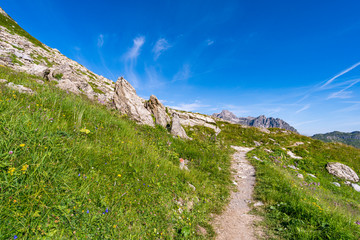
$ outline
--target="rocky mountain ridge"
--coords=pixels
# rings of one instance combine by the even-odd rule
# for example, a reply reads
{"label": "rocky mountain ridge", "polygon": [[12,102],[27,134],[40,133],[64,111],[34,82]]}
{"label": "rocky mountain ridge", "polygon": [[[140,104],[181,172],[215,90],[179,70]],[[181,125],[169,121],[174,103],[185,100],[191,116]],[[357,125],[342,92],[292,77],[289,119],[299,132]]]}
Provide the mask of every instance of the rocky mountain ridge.
{"label": "rocky mountain ridge", "polygon": [[227,110],[222,110],[222,112],[220,113],[215,113],[211,116],[218,118],[229,121],[233,123],[249,126],[263,128],[279,128],[291,131],[297,133],[299,132],[293,127],[283,120],[282,119],[270,117],[268,118],[263,115],[262,115],[258,117],[238,117],[234,114],[231,112]]}
{"label": "rocky mountain ridge", "polygon": [[194,113],[183,112],[165,107],[155,96],[151,96],[147,101],[141,98],[137,95],[135,90],[128,81],[121,77],[115,83],[111,80],[92,72],[80,64],[72,60],[61,54],[59,50],[51,48],[40,42],[34,38],[21,28],[4,10],[0,8],[0,65],[6,66],[18,71],[25,72],[32,75],[38,76],[41,82],[47,81],[52,82],[61,89],[78,95],[82,94],[99,103],[115,109],[141,124],[153,126],[158,124],[169,129],[172,134],[184,138],[188,138],[182,126],[190,126],[199,125],[213,128],[217,135],[221,130],[216,126],[216,121],[212,117]]}

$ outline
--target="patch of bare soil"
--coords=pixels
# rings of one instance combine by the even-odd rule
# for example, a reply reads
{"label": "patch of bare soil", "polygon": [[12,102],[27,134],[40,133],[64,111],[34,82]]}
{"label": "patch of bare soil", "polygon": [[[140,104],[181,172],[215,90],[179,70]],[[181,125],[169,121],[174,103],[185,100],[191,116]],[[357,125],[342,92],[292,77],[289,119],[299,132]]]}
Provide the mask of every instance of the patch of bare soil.
{"label": "patch of bare soil", "polygon": [[213,222],[214,229],[217,234],[216,240],[254,240],[262,235],[260,230],[256,229],[255,224],[257,221],[261,221],[260,217],[249,214],[250,209],[249,204],[253,202],[252,196],[255,183],[255,168],[246,160],[246,153],[252,150],[251,148],[232,146],[237,151],[233,156],[232,168],[235,170],[235,175],[234,179],[237,186],[237,192],[232,192],[230,202],[225,211],[220,215],[216,216]]}

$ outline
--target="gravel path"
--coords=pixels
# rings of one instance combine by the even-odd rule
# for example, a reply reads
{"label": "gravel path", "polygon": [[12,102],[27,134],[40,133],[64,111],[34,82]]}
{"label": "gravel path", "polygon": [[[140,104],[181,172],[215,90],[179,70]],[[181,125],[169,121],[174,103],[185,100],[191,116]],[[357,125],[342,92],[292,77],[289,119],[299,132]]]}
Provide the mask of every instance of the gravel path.
{"label": "gravel path", "polygon": [[231,199],[227,208],[222,214],[215,217],[213,224],[215,230],[217,234],[217,240],[255,240],[257,235],[261,235],[260,231],[255,231],[254,222],[259,221],[259,217],[249,214],[250,208],[247,204],[253,202],[252,196],[255,183],[255,169],[246,159],[246,153],[252,150],[252,148],[238,147],[232,146],[237,151],[233,156],[232,168],[236,171],[234,180],[236,181],[238,192],[231,192]]}

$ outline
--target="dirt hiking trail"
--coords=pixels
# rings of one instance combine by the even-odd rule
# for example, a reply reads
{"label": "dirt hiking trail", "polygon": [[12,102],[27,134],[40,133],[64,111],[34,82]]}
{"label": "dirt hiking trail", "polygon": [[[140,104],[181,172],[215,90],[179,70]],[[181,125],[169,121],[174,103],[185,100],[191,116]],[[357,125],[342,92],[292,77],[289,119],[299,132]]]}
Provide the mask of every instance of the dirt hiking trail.
{"label": "dirt hiking trail", "polygon": [[236,151],[232,157],[232,167],[235,172],[234,180],[237,185],[237,192],[232,192],[230,202],[225,211],[220,215],[216,216],[213,222],[214,229],[217,234],[216,240],[256,240],[259,235],[261,236],[261,232],[256,230],[254,226],[254,222],[262,220],[259,217],[249,214],[250,208],[248,204],[253,202],[252,196],[255,183],[255,168],[246,160],[246,153],[252,150],[253,148],[240,147],[236,146],[232,146]]}

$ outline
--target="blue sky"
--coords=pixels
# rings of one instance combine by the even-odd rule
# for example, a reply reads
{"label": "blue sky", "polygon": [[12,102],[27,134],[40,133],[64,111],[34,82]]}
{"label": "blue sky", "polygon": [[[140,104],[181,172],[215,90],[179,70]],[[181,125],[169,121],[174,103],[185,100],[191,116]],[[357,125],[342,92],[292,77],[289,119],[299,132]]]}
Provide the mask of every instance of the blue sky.
{"label": "blue sky", "polygon": [[153,93],[166,105],[185,110],[209,114],[227,109],[239,116],[254,116],[263,115],[282,118],[304,134],[308,135],[336,130],[343,131],[360,131],[360,1],[275,1],[260,0],[254,1],[229,0],[215,1],[177,0],[149,1],[119,1],[17,0],[3,0],[0,6],[26,30],[45,44],[58,49],[65,55],[77,61],[95,72],[113,80],[123,75],[136,89],[138,94],[146,99]]}

